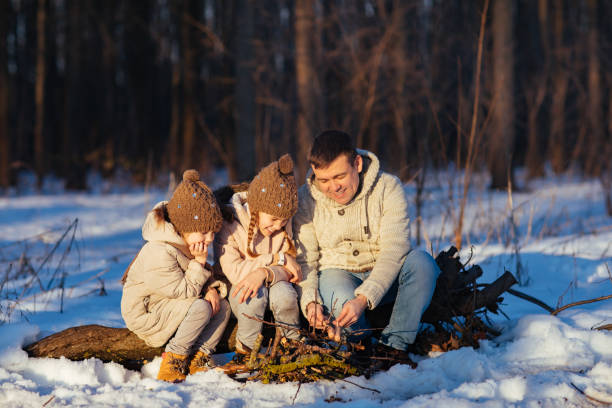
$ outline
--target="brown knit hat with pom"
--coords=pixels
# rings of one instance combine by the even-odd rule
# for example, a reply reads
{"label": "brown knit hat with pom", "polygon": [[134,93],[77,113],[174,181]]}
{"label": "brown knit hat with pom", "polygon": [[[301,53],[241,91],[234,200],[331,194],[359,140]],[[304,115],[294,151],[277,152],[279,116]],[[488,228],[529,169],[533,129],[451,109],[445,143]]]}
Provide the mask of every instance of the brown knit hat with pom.
{"label": "brown knit hat with pom", "polygon": [[247,200],[251,214],[262,212],[284,219],[288,219],[296,213],[298,203],[297,188],[293,172],[294,163],[289,154],[285,154],[277,161],[271,163],[260,171],[256,177],[251,182],[248,189]]}
{"label": "brown knit hat with pom", "polygon": [[200,181],[200,176],[197,170],[190,169],[184,172],[183,176],[183,180],[176,189],[167,205],[168,216],[177,231],[181,233],[198,232],[206,233],[210,231],[217,232],[221,229],[222,223],[222,219],[220,210],[212,191],[204,182]]}

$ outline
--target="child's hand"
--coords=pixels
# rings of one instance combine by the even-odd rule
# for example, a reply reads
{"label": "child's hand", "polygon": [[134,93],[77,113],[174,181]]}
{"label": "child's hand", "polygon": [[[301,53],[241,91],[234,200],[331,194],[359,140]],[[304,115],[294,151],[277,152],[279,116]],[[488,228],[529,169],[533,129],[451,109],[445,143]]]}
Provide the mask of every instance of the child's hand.
{"label": "child's hand", "polygon": [[195,257],[196,261],[197,261],[202,264],[205,264],[207,260],[208,250],[208,245],[203,241],[199,241],[201,242],[194,243],[190,245],[189,246],[189,250],[191,254]]}
{"label": "child's hand", "polygon": [[232,296],[236,296],[242,288],[243,290],[238,303],[242,303],[247,300],[256,296],[260,288],[263,284],[267,276],[267,271],[263,268],[257,268],[235,286]]}
{"label": "child's hand", "polygon": [[285,255],[286,259],[286,263],[284,266],[285,270],[291,275],[289,282],[294,283],[299,283],[302,279],[301,267],[297,262],[295,258],[289,255]]}
{"label": "child's hand", "polygon": [[206,293],[205,297],[203,298],[206,300],[210,303],[212,310],[212,314],[215,315],[220,309],[220,298],[218,293],[216,289],[212,288],[209,288]]}

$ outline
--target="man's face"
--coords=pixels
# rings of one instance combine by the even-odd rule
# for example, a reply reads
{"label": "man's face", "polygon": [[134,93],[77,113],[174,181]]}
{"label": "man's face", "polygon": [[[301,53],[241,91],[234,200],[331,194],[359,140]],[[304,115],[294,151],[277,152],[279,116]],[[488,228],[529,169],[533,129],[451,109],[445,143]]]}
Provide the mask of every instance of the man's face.
{"label": "man's face", "polygon": [[349,160],[349,156],[342,154],[335,159],[325,168],[317,168],[311,166],[315,176],[315,186],[328,197],[340,204],[346,204],[353,199],[359,187],[359,174],[362,170],[363,164],[362,156],[357,155],[353,164]]}

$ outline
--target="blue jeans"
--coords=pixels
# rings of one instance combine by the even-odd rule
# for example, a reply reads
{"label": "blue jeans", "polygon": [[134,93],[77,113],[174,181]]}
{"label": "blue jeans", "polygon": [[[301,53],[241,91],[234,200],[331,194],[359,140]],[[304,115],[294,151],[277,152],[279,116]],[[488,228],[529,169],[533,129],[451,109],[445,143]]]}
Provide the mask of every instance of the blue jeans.
{"label": "blue jeans", "polygon": [[[407,256],[393,284],[379,303],[381,305],[393,303],[392,312],[389,323],[384,329],[381,335],[380,342],[396,349],[405,350],[415,340],[419,327],[421,316],[428,306],[434,291],[437,278],[440,274],[440,270],[435,261],[429,254],[420,250],[412,250]],[[327,269],[319,272],[319,292],[325,311],[335,317],[339,315],[345,302],[353,299],[355,290],[370,275],[370,271],[362,273],[352,272],[340,269]],[[349,327],[352,332],[371,328],[363,313],[357,321]]]}

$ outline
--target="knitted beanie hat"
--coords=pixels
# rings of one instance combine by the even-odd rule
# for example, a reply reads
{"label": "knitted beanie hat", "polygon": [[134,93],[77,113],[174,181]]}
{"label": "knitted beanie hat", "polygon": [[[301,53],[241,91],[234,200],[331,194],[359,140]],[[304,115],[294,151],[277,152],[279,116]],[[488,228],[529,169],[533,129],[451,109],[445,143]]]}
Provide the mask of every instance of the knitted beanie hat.
{"label": "knitted beanie hat", "polygon": [[177,231],[181,233],[198,232],[206,233],[210,231],[217,232],[221,229],[222,223],[222,219],[220,210],[213,193],[205,183],[201,181],[198,171],[192,169],[184,171],[183,180],[176,189],[167,205],[168,216]]}
{"label": "knitted beanie hat", "polygon": [[258,174],[251,182],[248,189],[247,200],[251,214],[255,214],[259,212],[264,212],[282,219],[287,219],[293,216],[297,211],[298,198],[297,193],[297,188],[293,172],[294,163],[289,154],[285,154],[277,161],[271,163],[262,169]]}

